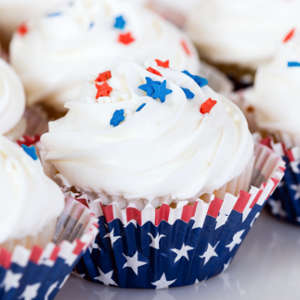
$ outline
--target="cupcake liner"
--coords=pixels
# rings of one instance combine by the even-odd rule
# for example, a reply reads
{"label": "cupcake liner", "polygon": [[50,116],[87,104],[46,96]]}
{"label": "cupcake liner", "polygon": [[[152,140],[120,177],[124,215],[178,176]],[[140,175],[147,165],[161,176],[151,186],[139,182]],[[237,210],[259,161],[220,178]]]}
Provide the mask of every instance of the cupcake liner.
{"label": "cupcake liner", "polygon": [[282,181],[279,186],[267,203],[267,207],[270,213],[279,219],[292,223],[296,225],[300,225],[300,147],[294,146],[293,145],[295,141],[294,137],[288,135],[288,134],[278,132],[274,134],[277,138],[282,138],[282,143],[275,143],[270,137],[263,140],[268,146],[276,151],[280,155],[281,155],[286,164],[286,171]]}
{"label": "cupcake liner", "polygon": [[66,206],[64,211],[58,220],[55,237],[54,241],[49,243],[43,248],[37,246],[27,249],[22,246],[17,246],[11,253],[4,248],[0,248],[0,300],[33,299],[37,300],[46,299],[48,300],[53,299],[65,282],[82,254],[93,241],[98,231],[97,219],[88,209],[78,202],[71,199],[66,199]]}
{"label": "cupcake liner", "polygon": [[242,242],[258,216],[266,200],[280,182],[284,172],[284,164],[280,157],[267,147],[256,144],[253,174],[248,192],[241,190],[237,197],[227,192],[223,198],[218,198],[214,195],[210,195],[210,201],[206,202],[199,199],[193,202],[188,200],[179,202],[175,204],[163,204],[158,207],[148,204],[141,208],[135,203],[124,206],[122,199],[114,199],[107,205],[107,198],[104,194],[102,199],[91,202],[90,207],[98,216],[99,232],[94,243],[86,252],[76,267],[76,271],[84,278],[99,283],[127,288],[164,288],[190,285],[205,280],[225,270],[229,265]]}

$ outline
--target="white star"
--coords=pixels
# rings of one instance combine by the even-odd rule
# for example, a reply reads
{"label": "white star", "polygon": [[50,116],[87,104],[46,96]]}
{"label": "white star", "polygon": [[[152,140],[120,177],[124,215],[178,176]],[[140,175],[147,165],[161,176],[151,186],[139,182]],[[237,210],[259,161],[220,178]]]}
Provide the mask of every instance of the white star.
{"label": "white star", "polygon": [[115,236],[114,229],[113,230],[105,235],[104,238],[110,238],[111,243],[112,247],[114,246],[115,242],[121,238],[121,236]]}
{"label": "white star", "polygon": [[124,255],[127,261],[126,262],[123,267],[123,269],[129,267],[127,268],[131,268],[136,275],[138,275],[138,268],[148,263],[141,261],[138,260],[138,252],[134,252],[136,253],[132,256],[131,257],[129,256]]}
{"label": "white star", "polygon": [[216,229],[220,227],[225,224],[228,218],[228,215],[227,215],[223,213],[219,213],[218,217],[216,219]]}
{"label": "white star", "polygon": [[176,279],[168,281],[166,278],[165,273],[163,273],[160,279],[154,282],[151,283],[155,286],[156,286],[156,289],[160,289],[167,288],[176,281]]}
{"label": "white star", "polygon": [[299,164],[297,161],[294,161],[290,163],[292,169],[294,173],[299,174],[300,173]]}
{"label": "white star", "polygon": [[210,243],[208,243],[208,247],[206,251],[204,252],[202,256],[198,256],[201,258],[204,258],[204,262],[203,266],[204,265],[213,257],[217,257],[218,255],[215,250],[217,248],[218,244],[218,242],[213,248]]}
{"label": "white star", "polygon": [[291,185],[291,189],[295,191],[296,192],[295,195],[296,200],[300,199],[300,184],[298,185]]}
{"label": "white star", "polygon": [[13,271],[8,270],[6,274],[2,284],[0,285],[5,287],[4,288],[5,292],[8,292],[10,289],[15,288],[15,289],[19,287],[19,282],[22,276],[22,274],[18,274],[11,272]]}
{"label": "white star", "polygon": [[281,202],[277,200],[278,201],[271,199],[270,198],[269,202],[268,202],[271,207],[271,210],[273,214],[278,215],[283,217],[287,215],[286,214],[284,210],[282,208]]}
{"label": "white star", "polygon": [[113,274],[113,270],[109,272],[105,273],[99,268],[98,267],[98,271],[100,275],[94,279],[98,280],[103,283],[103,284],[108,286],[109,285],[117,286],[116,282],[112,279]]}
{"label": "white star", "polygon": [[183,257],[187,259],[188,261],[189,259],[188,254],[187,252],[193,249],[194,249],[194,248],[188,245],[183,244],[181,248],[182,249],[177,249],[175,248],[170,250],[176,253],[176,257],[174,263],[175,263],[181,259]]}
{"label": "white star", "polygon": [[246,230],[243,230],[239,231],[234,235],[231,243],[225,246],[230,249],[228,250],[231,252],[235,247],[235,246],[239,245],[242,241],[241,237],[242,235],[245,231]]}
{"label": "white star", "polygon": [[45,296],[45,300],[48,300],[51,294],[55,289],[57,286],[59,282],[58,281],[54,283],[49,287],[49,288]]}
{"label": "white star", "polygon": [[25,290],[24,291],[20,297],[19,299],[30,300],[35,299],[37,297],[39,286],[40,288],[40,283],[36,283],[36,284],[26,286]]}
{"label": "white star", "polygon": [[156,237],[152,236],[152,234],[150,233],[147,234],[150,236],[151,240],[150,247],[152,247],[156,249],[158,249],[161,247],[159,246],[161,238],[166,237],[166,236],[162,234],[163,235],[157,234]]}

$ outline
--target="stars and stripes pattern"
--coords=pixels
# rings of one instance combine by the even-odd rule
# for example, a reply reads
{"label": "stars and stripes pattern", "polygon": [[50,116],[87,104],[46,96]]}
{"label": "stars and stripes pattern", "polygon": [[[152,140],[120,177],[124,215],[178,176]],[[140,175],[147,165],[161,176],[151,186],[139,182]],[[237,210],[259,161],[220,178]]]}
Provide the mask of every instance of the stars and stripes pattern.
{"label": "stars and stripes pattern", "polygon": [[4,248],[0,248],[0,299],[3,300],[50,300],[54,298],[69,276],[80,257],[87,248],[93,241],[98,231],[97,219],[89,210],[79,203],[67,199],[66,210],[61,216],[58,222],[60,230],[55,234],[58,238],[56,243],[50,243],[43,249],[37,246],[29,250],[21,246],[16,246],[12,254]]}
{"label": "stars and stripes pattern", "polygon": [[268,209],[272,214],[278,218],[292,223],[300,226],[300,148],[294,148],[288,149],[282,144],[275,144],[277,145],[272,145],[278,152],[282,154],[282,157],[286,164],[286,171],[282,181],[272,196],[269,200],[267,204]]}
{"label": "stars and stripes pattern", "polygon": [[[268,180],[256,169],[257,177],[265,179],[264,183],[260,182],[260,188],[252,186],[249,192],[241,191],[238,197],[228,194],[222,199],[215,198],[208,204],[200,200],[193,203],[178,204],[178,208],[174,209],[165,204],[149,213],[149,208],[141,211],[133,207],[122,209],[115,203],[108,205],[98,205],[100,215],[99,220],[99,233],[93,246],[88,249],[76,267],[76,271],[86,279],[99,283],[126,288],[149,288],[156,289],[189,285],[205,280],[220,273],[226,269],[258,216],[266,200],[276,187],[283,175],[284,170],[283,163],[278,156],[274,154],[274,169]],[[261,159],[256,160],[261,163]]]}

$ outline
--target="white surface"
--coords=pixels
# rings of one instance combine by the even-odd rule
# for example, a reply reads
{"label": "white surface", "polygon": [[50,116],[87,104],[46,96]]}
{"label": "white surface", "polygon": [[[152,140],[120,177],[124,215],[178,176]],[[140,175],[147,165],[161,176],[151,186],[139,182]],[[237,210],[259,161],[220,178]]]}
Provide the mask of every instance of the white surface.
{"label": "white surface", "polygon": [[125,290],[114,288],[106,287],[92,283],[73,277],[69,279],[65,286],[55,300],[94,300],[98,299],[105,300],[121,300],[125,299],[136,300],[183,300],[181,299],[196,300],[206,299],[213,300],[233,300],[237,299],[250,300],[280,300],[284,299],[295,300],[300,298],[300,250],[300,228],[279,222],[267,214],[263,214],[258,220],[246,239],[232,264],[225,273],[206,282],[192,286],[159,291],[149,290]]}

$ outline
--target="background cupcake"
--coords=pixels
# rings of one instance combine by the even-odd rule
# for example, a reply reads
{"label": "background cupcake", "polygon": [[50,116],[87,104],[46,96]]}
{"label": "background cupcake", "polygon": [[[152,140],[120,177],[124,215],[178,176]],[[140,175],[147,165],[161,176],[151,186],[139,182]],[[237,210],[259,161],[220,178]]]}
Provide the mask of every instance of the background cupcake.
{"label": "background cupcake", "polygon": [[299,183],[298,176],[299,171],[298,166],[299,162],[300,132],[300,122],[298,114],[300,107],[300,103],[298,99],[300,72],[300,42],[298,30],[296,30],[280,48],[272,61],[258,68],[257,74],[256,74],[254,87],[244,92],[244,96],[246,103],[252,107],[255,118],[256,125],[264,135],[271,135],[274,140],[273,147],[275,147],[284,158],[287,164],[287,170],[282,184],[269,203],[272,207],[272,211],[277,215],[292,222],[299,223],[300,211],[298,188]]}
{"label": "background cupcake", "polygon": [[[266,197],[274,188],[282,175],[282,171],[275,175],[275,171],[281,163],[280,158],[267,149],[253,148],[253,141],[243,114],[232,102],[212,91],[207,85],[207,79],[186,72],[172,71],[165,62],[157,60],[144,68],[132,63],[123,63],[112,69],[105,69],[84,87],[78,99],[65,105],[69,110],[65,117],[50,124],[49,132],[42,136],[42,151],[44,160],[53,164],[63,181],[66,192],[77,192],[79,197],[85,197],[98,215],[101,232],[95,243],[77,269],[89,279],[122,287],[157,288],[186,285],[206,279],[221,272],[231,259],[238,247],[233,243],[227,247],[238,235],[241,242],[259,212]],[[264,191],[259,189],[262,182],[273,176],[277,180],[266,183]],[[262,158],[268,164],[268,168],[258,165]],[[222,218],[215,224],[223,202]],[[259,188],[251,188],[248,194],[251,182]],[[207,229],[216,227],[221,228],[217,231]],[[252,178],[253,164],[255,172]],[[245,215],[241,215],[245,208]]]}
{"label": "background cupcake", "polygon": [[0,136],[0,184],[2,193],[0,215],[0,299],[16,299],[30,297],[34,299],[53,299],[70,274],[74,266],[83,252],[93,240],[97,230],[93,224],[95,220],[90,211],[77,202],[70,199],[65,200],[63,194],[58,186],[43,173],[42,167],[37,157],[34,147],[28,147],[22,144],[22,148],[5,137]]}
{"label": "background cupcake", "polygon": [[8,136],[10,138],[15,140],[22,136],[25,131],[26,127],[26,122],[23,116],[25,108],[25,96],[24,89],[20,80],[14,71],[4,60],[0,58],[0,134]]}
{"label": "background cupcake", "polygon": [[213,0],[211,1],[201,1],[197,7],[192,10],[188,18],[186,29],[198,47],[201,54],[204,58],[218,66],[227,73],[235,78],[239,79],[244,75],[253,75],[253,71],[261,64],[271,59],[281,43],[284,36],[293,28],[299,24],[298,12],[300,8],[300,1],[269,0],[263,1],[242,1],[234,0],[229,2],[224,0]]}

